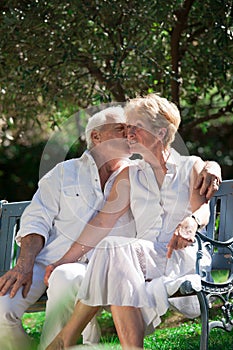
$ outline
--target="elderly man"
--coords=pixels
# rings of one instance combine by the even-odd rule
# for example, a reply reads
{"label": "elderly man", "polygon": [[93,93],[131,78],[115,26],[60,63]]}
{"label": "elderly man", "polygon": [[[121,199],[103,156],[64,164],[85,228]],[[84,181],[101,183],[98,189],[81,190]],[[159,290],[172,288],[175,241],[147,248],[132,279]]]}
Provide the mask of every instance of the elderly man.
{"label": "elderly man", "polygon": [[[22,218],[21,227],[16,239],[21,248],[20,256],[15,267],[0,278],[0,347],[5,350],[16,349],[26,349],[31,347],[30,341],[23,330],[21,322],[21,318],[26,309],[38,299],[44,292],[46,287],[43,281],[46,266],[59,259],[79,236],[87,222],[92,218],[103,205],[109,193],[115,178],[122,169],[129,165],[124,110],[120,107],[110,107],[90,117],[86,128],[87,150],[81,158],[69,160],[59,164],[40,180],[38,189],[34,196],[30,205],[26,210]],[[82,261],[63,265],[55,270],[51,277],[48,292],[48,300],[46,310],[46,319],[41,346],[45,347],[63,326],[71,313],[81,281],[86,271],[87,261],[85,257]],[[208,197],[214,189],[208,185],[214,179],[220,177],[219,170],[215,171],[215,164],[208,163],[199,177],[201,191],[205,191],[209,187]],[[116,235],[118,231],[117,227],[124,225],[125,233],[135,236],[135,229],[130,212],[127,212],[117,223],[111,234]],[[94,330],[91,335],[84,336],[84,342],[98,342],[98,332]]]}

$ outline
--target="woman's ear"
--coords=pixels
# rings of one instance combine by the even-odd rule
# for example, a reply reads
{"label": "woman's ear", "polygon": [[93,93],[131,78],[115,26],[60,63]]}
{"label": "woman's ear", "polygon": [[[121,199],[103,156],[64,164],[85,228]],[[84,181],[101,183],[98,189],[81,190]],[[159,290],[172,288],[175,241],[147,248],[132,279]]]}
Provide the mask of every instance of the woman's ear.
{"label": "woman's ear", "polygon": [[159,130],[157,134],[157,136],[161,142],[163,140],[167,133],[167,129],[166,128],[163,128],[159,129]]}
{"label": "woman's ear", "polygon": [[99,143],[100,143],[101,140],[100,133],[98,130],[94,130],[91,132],[91,136],[92,142],[95,146],[96,145]]}

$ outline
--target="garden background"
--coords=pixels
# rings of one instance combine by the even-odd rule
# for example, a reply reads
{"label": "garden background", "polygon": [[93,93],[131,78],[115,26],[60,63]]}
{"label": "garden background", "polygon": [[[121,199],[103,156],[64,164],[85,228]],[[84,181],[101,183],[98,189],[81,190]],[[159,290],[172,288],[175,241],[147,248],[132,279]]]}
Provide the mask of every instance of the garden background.
{"label": "garden background", "polygon": [[[0,6],[0,199],[11,201],[30,200],[37,187],[40,163],[45,145],[53,133],[58,133],[70,117],[92,106],[97,106],[111,102],[124,102],[129,98],[153,92],[160,93],[177,104],[182,116],[182,123],[179,131],[190,154],[198,154],[204,159],[217,160],[221,166],[224,180],[233,178],[233,80],[232,76],[233,58],[233,9],[231,0],[168,0],[164,1],[132,0],[1,0]],[[166,315],[165,326],[178,326],[172,330],[159,331],[145,340],[145,349],[198,349],[200,326],[196,320],[181,327],[182,319],[174,319],[174,315]],[[79,156],[85,148],[85,142],[81,136],[68,148],[66,142],[60,143],[54,151],[54,158],[61,153],[66,154],[66,158]],[[39,339],[44,315],[38,314],[24,315],[24,326],[34,339]],[[232,338],[214,329],[210,349],[222,349],[232,347]],[[107,328],[109,324],[108,316],[102,317],[102,323],[107,318]]]}

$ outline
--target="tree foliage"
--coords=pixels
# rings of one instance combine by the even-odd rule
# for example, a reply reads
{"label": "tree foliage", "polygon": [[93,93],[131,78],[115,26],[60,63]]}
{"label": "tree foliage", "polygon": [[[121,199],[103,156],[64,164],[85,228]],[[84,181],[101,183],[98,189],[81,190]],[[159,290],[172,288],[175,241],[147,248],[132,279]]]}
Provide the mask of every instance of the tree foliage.
{"label": "tree foliage", "polygon": [[169,0],[165,2],[142,0],[82,0],[60,1],[4,0],[0,2],[1,14],[0,21],[1,25],[0,60],[1,113],[8,127],[16,124],[20,129],[28,119],[40,122],[45,117],[52,122],[59,123],[59,110],[74,108],[85,107],[98,101],[122,101],[137,94],[144,94],[150,91],[157,91],[176,102],[183,110],[184,123],[191,122],[192,126],[207,121],[230,115],[233,106],[232,93],[232,77],[231,73],[233,52],[232,0],[208,0],[204,2],[200,0]]}
{"label": "tree foliage", "polygon": [[[0,4],[0,102],[2,147],[18,143],[28,145],[33,140],[40,140],[43,133],[59,124],[74,112],[82,108],[104,102],[115,101],[122,102],[138,94],[142,95],[152,91],[157,92],[172,100],[179,106],[182,116],[181,130],[183,137],[192,141],[189,146],[201,151],[199,133],[190,131],[198,130],[213,137],[215,148],[218,136],[211,127],[221,127],[221,142],[218,147],[222,147],[233,120],[233,85],[232,76],[233,42],[233,9],[231,0],[168,0],[164,1],[132,0],[2,0]],[[228,150],[233,148],[232,138],[227,144]],[[211,147],[204,151],[211,156]],[[232,160],[233,154],[228,157],[228,166]],[[222,150],[222,158],[224,164],[226,156]]]}

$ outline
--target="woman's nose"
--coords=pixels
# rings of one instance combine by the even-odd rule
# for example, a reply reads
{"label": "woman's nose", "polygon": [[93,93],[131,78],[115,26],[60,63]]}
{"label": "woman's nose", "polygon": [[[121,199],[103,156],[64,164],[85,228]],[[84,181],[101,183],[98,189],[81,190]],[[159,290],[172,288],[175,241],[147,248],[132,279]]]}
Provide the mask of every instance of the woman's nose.
{"label": "woman's nose", "polygon": [[131,138],[135,136],[135,133],[136,127],[132,125],[128,126],[127,130],[127,134],[128,138]]}

